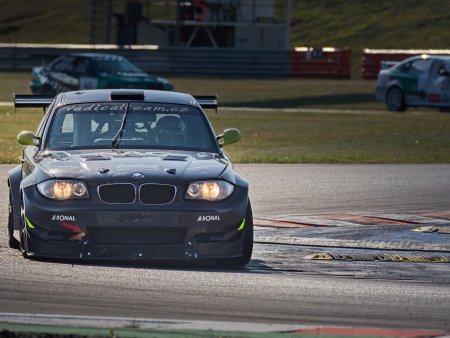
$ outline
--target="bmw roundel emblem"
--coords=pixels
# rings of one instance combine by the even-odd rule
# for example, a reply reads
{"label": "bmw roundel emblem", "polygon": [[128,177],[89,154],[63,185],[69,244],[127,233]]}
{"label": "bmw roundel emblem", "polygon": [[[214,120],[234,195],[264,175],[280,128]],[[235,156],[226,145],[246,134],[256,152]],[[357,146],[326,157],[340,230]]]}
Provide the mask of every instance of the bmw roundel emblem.
{"label": "bmw roundel emblem", "polygon": [[132,174],[132,178],[136,179],[140,179],[144,178],[144,174],[137,172]]}

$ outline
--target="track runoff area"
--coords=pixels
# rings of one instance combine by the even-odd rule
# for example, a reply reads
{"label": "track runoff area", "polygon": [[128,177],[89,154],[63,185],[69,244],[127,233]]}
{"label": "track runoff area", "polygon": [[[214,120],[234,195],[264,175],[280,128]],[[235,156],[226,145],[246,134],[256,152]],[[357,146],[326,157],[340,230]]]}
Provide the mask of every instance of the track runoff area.
{"label": "track runoff area", "polygon": [[74,338],[89,337],[153,337],[157,338],[180,337],[188,338],[207,337],[223,337],[234,338],[243,337],[266,338],[307,337],[327,338],[340,337],[401,337],[405,338],[446,337],[450,334],[450,330],[425,330],[403,329],[365,328],[348,327],[280,324],[233,323],[231,331],[229,322],[206,321],[165,320],[157,319],[137,319],[118,317],[98,317],[76,316],[0,313],[0,328],[3,337],[11,337],[32,338],[36,337],[57,338],[70,336]]}

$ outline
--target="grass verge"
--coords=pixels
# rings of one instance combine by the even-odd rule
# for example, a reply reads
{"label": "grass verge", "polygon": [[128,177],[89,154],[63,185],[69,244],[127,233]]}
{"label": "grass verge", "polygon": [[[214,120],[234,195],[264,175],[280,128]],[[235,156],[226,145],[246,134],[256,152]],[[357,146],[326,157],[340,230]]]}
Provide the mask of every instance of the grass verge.
{"label": "grass verge", "polygon": [[435,112],[423,113],[395,114],[391,113],[369,114],[294,113],[266,112],[238,112],[232,111],[210,117],[217,131],[233,126],[239,128],[243,134],[241,142],[226,148],[235,162],[246,163],[445,163],[450,161],[450,115]]}
{"label": "grass verge", "polygon": [[[239,107],[243,106],[265,108],[296,108],[300,107],[344,109],[386,110],[384,104],[374,101],[375,81],[355,80],[322,80],[300,79],[238,79],[204,78],[171,77],[177,91],[190,93],[194,95],[207,95],[218,94],[220,105]],[[2,72],[0,76],[0,101],[11,101],[14,93],[26,94],[30,93],[29,84],[31,77],[31,72]]]}
{"label": "grass verge", "polygon": [[[243,112],[222,110],[217,116],[212,112],[208,114],[217,134],[226,128],[235,127],[241,129],[242,139],[239,143],[229,146],[225,149],[236,163],[450,163],[450,114],[434,112],[409,112],[404,114],[384,113],[369,114],[365,113],[295,113],[275,111],[247,111]],[[14,114],[14,107],[0,107],[0,163],[17,163],[22,148],[15,140],[17,133],[24,129],[35,130],[42,116],[42,110],[34,109],[20,109]]]}

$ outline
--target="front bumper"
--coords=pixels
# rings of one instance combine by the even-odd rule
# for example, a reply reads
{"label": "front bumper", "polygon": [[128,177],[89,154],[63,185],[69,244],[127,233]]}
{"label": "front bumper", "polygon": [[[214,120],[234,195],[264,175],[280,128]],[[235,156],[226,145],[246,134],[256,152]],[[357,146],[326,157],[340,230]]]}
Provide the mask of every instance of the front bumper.
{"label": "front bumper", "polygon": [[379,102],[385,102],[386,92],[386,87],[377,87],[376,89],[375,96],[375,100]]}
{"label": "front bumper", "polygon": [[237,187],[233,195],[224,201],[212,203],[196,201],[178,201],[167,205],[153,206],[136,204],[124,205],[109,205],[96,201],[83,200],[55,201],[44,198],[37,191],[33,185],[24,190],[24,205],[26,221],[27,245],[29,254],[41,257],[96,259],[153,260],[186,260],[242,257],[242,241],[243,229],[240,229],[246,215],[248,200],[247,189]]}

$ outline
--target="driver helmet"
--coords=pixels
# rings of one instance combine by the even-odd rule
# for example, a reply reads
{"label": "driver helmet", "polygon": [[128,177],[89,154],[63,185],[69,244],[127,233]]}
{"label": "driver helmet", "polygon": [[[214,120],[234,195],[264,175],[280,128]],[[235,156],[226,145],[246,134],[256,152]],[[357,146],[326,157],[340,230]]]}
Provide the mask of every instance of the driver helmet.
{"label": "driver helmet", "polygon": [[182,146],[185,142],[185,128],[184,124],[180,118],[176,116],[170,115],[162,117],[156,122],[156,135],[157,141],[159,145],[172,146]]}

